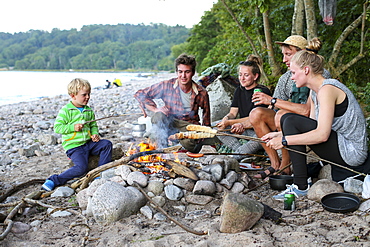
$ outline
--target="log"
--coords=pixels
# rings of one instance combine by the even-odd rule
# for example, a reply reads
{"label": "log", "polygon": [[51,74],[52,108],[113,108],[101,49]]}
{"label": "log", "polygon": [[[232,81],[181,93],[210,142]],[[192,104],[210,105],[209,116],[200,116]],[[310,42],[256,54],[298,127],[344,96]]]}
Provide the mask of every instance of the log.
{"label": "log", "polygon": [[171,166],[171,167],[176,174],[189,178],[196,181],[199,180],[199,179],[195,173],[189,168],[179,163],[169,160],[167,160],[166,163]]}

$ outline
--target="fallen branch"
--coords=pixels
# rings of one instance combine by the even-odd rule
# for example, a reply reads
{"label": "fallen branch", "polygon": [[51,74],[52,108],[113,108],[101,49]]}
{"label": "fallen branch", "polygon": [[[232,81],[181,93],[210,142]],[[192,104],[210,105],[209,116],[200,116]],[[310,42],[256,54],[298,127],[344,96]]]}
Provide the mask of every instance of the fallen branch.
{"label": "fallen branch", "polygon": [[6,239],[5,238],[11,230],[12,227],[14,223],[12,219],[14,218],[17,213],[21,208],[25,207],[26,203],[25,200],[28,199],[35,199],[39,198],[42,192],[40,191],[37,191],[33,192],[28,195],[19,202],[18,205],[13,208],[6,218],[4,222],[5,225],[7,226],[5,230],[0,236],[0,240]]}
{"label": "fallen branch", "polygon": [[79,212],[79,211],[68,208],[65,208],[57,207],[29,198],[24,198],[23,201],[29,203],[29,204],[38,205],[46,208],[50,208],[54,210],[53,211],[49,213],[51,214],[56,211],[66,211],[81,217],[82,218],[84,222],[82,223],[74,223],[69,226],[70,229],[76,226],[84,226],[86,229],[85,235],[82,241],[81,246],[85,246],[87,241],[88,241],[88,237],[90,232],[90,227],[89,227],[87,218]]}
{"label": "fallen branch", "polygon": [[98,167],[90,171],[83,177],[72,184],[71,187],[72,189],[76,189],[79,187],[81,190],[87,188],[89,183],[95,178],[98,177],[101,172],[109,169],[115,167],[126,164],[130,161],[140,157],[154,154],[159,153],[171,153],[177,151],[182,146],[176,146],[172,147],[159,150],[155,150],[140,152],[129,156],[125,156],[120,159],[111,162],[104,165]]}
{"label": "fallen branch", "polygon": [[169,219],[173,222],[179,226],[183,229],[191,233],[198,235],[206,235],[209,233],[206,231],[200,232],[192,229],[187,226],[183,225],[183,224],[176,220],[172,217],[162,208],[146,194],[144,190],[135,182],[135,187],[139,189],[142,194],[160,211]]}
{"label": "fallen branch", "polygon": [[12,187],[12,188],[7,191],[2,195],[0,197],[0,202],[3,202],[6,198],[15,193],[28,186],[40,183],[42,184],[45,180],[43,179],[35,179],[17,185]]}

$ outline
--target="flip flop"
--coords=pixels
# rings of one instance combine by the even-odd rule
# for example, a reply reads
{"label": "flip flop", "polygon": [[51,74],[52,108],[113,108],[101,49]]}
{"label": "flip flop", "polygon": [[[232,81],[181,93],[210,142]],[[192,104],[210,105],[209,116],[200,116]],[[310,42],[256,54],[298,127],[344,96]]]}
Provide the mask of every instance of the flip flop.
{"label": "flip flop", "polygon": [[[266,169],[269,171],[269,174],[266,173],[266,171],[262,171],[258,172],[259,175],[260,173],[261,177],[262,180],[271,175],[275,173],[277,171],[272,167],[271,166]],[[260,178],[255,176],[254,176],[256,178]]]}

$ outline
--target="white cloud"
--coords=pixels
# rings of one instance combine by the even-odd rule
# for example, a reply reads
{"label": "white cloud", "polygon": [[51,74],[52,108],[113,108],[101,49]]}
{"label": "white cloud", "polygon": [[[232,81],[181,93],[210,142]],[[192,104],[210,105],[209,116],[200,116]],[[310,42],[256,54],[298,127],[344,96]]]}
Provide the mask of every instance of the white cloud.
{"label": "white cloud", "polygon": [[204,12],[210,10],[216,0],[188,0],[184,1],[178,0],[105,0],[101,1],[87,0],[65,0],[61,1],[41,0],[12,0],[2,4],[2,13],[0,16],[0,32],[24,32],[32,29],[50,31],[54,28],[58,28],[62,30],[74,28],[80,29],[83,25],[98,24],[110,24],[114,25],[121,23],[139,24],[162,23],[173,26],[179,24],[190,28],[199,22]]}

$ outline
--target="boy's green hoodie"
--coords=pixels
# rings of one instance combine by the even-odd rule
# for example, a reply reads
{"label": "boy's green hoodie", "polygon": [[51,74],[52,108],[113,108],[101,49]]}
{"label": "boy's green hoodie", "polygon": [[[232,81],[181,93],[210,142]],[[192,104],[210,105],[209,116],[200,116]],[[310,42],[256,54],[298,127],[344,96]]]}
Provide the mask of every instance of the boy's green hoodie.
{"label": "boy's green hoodie", "polygon": [[[88,106],[84,106],[84,110],[82,112],[70,102],[63,107],[59,112],[54,124],[54,129],[55,133],[62,134],[62,145],[65,151],[80,146],[84,144],[91,139],[91,135],[98,134],[98,127],[96,122],[93,122],[85,124],[86,121],[90,121],[95,119],[95,115],[92,109]],[[84,124],[83,131],[78,132],[74,131],[74,124],[80,124]]]}

